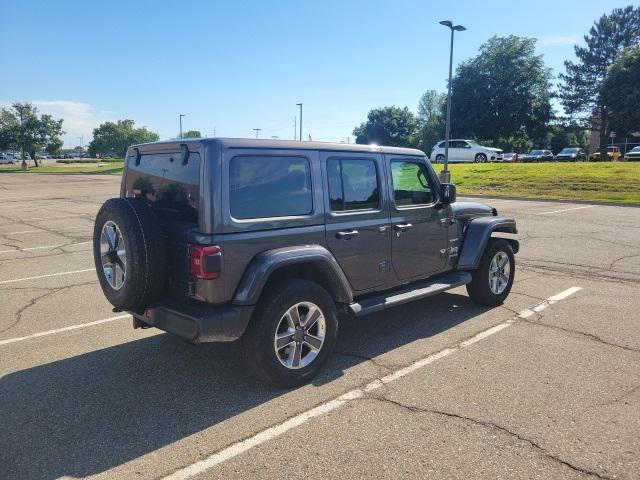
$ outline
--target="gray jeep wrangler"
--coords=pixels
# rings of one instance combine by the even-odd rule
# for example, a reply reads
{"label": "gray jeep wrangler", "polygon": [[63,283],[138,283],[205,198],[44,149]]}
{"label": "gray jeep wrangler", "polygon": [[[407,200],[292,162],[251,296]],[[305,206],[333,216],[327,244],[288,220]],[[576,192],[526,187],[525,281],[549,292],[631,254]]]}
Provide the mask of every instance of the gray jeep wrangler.
{"label": "gray jeep wrangler", "polygon": [[156,327],[195,343],[243,340],[249,363],[263,379],[284,387],[306,382],[322,367],[336,342],[339,311],[358,316],[388,308],[464,285],[473,301],[490,307],[502,303],[512,288],[518,242],[514,239],[493,237],[494,232],[516,234],[515,220],[498,217],[495,209],[478,203],[457,202],[454,184],[441,184],[424,153],[415,149],[327,143],[215,138],[142,144],[128,149],[119,198],[108,199],[97,214],[94,231],[94,258],[101,287],[116,311],[131,312],[136,328]]}

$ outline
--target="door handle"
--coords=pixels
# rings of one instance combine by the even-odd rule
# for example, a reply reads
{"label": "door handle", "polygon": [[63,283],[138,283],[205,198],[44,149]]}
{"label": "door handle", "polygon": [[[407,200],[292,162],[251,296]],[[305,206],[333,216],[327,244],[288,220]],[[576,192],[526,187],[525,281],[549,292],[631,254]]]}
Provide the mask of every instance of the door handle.
{"label": "door handle", "polygon": [[348,240],[355,236],[356,236],[360,233],[356,230],[351,229],[353,230],[344,231],[340,231],[335,233],[335,238],[343,240]]}
{"label": "door handle", "polygon": [[394,226],[394,230],[397,232],[404,232],[412,228],[412,224],[410,223],[405,223],[403,224],[395,224]]}

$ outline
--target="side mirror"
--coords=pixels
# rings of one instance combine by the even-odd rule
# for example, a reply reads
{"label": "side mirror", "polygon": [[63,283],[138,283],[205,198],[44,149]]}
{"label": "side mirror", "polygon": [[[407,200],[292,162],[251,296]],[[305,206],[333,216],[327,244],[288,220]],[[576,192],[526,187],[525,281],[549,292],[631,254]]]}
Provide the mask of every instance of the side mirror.
{"label": "side mirror", "polygon": [[440,190],[440,197],[441,203],[446,204],[450,204],[455,202],[457,194],[456,189],[456,185],[451,183],[442,183]]}

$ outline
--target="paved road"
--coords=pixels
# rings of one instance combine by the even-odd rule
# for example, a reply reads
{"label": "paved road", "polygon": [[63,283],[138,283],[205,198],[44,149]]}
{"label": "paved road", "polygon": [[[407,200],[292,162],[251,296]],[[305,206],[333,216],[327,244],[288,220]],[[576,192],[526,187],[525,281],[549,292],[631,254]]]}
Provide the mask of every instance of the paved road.
{"label": "paved road", "polygon": [[342,318],[337,349],[324,373],[310,385],[286,391],[256,384],[243,366],[235,344],[194,346],[155,330],[132,330],[130,317],[113,314],[97,284],[90,251],[92,220],[103,200],[118,193],[117,176],[0,174],[0,479],[43,479],[94,476],[100,478],[334,478],[640,478],[640,209],[565,203],[486,199],[502,213],[518,220],[522,245],[514,290],[502,308],[489,309],[473,306],[462,289],[364,318]]}

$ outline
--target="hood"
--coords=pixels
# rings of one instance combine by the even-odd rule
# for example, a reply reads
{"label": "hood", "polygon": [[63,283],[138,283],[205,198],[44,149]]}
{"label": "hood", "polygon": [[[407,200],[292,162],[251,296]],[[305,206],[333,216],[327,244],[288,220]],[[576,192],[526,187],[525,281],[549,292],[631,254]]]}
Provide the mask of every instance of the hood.
{"label": "hood", "polygon": [[501,152],[502,150],[503,149],[492,147],[482,147],[485,149],[497,152]]}
{"label": "hood", "polygon": [[450,205],[455,219],[463,219],[484,216],[492,216],[494,211],[493,208],[481,203],[475,202],[455,202]]}

